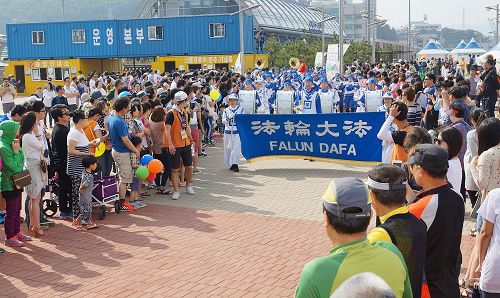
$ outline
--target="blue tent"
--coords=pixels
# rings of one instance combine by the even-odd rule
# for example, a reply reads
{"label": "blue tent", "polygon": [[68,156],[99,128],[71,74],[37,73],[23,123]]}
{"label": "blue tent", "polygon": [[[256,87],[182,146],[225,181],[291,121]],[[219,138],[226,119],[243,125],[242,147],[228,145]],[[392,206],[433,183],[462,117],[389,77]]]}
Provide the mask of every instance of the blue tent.
{"label": "blue tent", "polygon": [[432,39],[428,42],[428,43],[421,51],[417,53],[417,56],[421,58],[423,57],[428,59],[431,58],[445,58],[445,57],[449,52],[446,50],[438,43]]}
{"label": "blue tent", "polygon": [[464,49],[467,45],[464,40],[460,40],[462,41],[449,53],[456,54],[454,53],[459,53],[460,51],[460,50]]}
{"label": "blue tent", "polygon": [[486,52],[485,50],[481,48],[474,38],[471,38],[470,42],[467,45],[464,49],[460,51],[460,53],[465,54],[482,54]]}

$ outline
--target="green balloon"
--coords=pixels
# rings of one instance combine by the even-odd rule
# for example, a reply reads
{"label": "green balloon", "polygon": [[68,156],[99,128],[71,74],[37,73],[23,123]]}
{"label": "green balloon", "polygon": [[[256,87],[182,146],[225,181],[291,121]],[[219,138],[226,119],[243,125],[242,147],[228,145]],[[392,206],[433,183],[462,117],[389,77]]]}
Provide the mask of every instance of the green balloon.
{"label": "green balloon", "polygon": [[139,166],[136,170],[135,175],[140,179],[144,179],[148,178],[149,174],[149,171],[147,167],[145,166]]}

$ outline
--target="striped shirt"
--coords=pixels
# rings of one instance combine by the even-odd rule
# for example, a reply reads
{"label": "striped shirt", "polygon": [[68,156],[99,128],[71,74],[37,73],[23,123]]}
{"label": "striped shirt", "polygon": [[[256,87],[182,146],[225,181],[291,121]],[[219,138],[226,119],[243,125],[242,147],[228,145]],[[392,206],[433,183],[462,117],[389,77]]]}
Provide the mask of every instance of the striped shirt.
{"label": "striped shirt", "polygon": [[[67,139],[68,145],[72,141],[76,141],[76,145],[75,149],[80,152],[85,153],[89,153],[89,141],[83,131],[80,131],[73,127],[68,134]],[[80,176],[84,170],[82,163],[82,156],[75,156],[68,153],[67,170],[67,174],[71,176]]]}
{"label": "striped shirt", "polygon": [[422,110],[422,108],[418,102],[415,103],[411,105],[408,105],[408,112],[407,117],[408,123],[412,126],[420,126],[421,122]]}

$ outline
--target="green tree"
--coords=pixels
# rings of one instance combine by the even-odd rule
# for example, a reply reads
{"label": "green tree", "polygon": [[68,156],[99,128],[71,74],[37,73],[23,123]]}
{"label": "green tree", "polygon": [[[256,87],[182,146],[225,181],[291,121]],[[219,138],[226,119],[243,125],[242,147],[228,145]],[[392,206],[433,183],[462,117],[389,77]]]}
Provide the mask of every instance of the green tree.
{"label": "green tree", "polygon": [[347,65],[355,59],[357,59],[361,62],[367,62],[371,61],[371,46],[367,41],[363,40],[361,41],[354,41],[350,42],[350,45],[344,56],[344,61]]}
{"label": "green tree", "polygon": [[377,61],[382,60],[388,62],[392,62],[397,56],[397,49],[392,45],[388,45],[387,47],[380,49],[377,52]]}
{"label": "green tree", "polygon": [[266,41],[264,45],[264,52],[268,54],[269,56],[269,65],[272,66],[277,65],[276,63],[277,55],[281,47],[280,43],[274,35],[271,35]]}
{"label": "green tree", "polygon": [[[292,41],[283,43],[279,43],[275,36],[271,36],[265,41],[264,50],[269,56],[269,65],[280,67],[289,65],[290,58],[294,57],[304,61],[309,66],[313,66],[316,55],[317,52],[321,52],[321,37],[305,35]],[[333,39],[325,39],[325,44],[333,43]],[[325,46],[325,52],[327,47]]]}

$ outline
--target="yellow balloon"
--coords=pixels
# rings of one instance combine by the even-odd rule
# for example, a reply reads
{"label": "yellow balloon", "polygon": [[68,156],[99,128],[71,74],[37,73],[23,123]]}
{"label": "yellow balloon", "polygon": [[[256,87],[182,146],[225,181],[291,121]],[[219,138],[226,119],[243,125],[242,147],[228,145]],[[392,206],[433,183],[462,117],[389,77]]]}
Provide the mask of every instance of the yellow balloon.
{"label": "yellow balloon", "polygon": [[99,157],[104,154],[105,150],[105,145],[102,141],[95,149],[95,157]]}
{"label": "yellow balloon", "polygon": [[219,98],[220,94],[219,90],[215,89],[214,89],[210,91],[210,98],[215,101]]}

